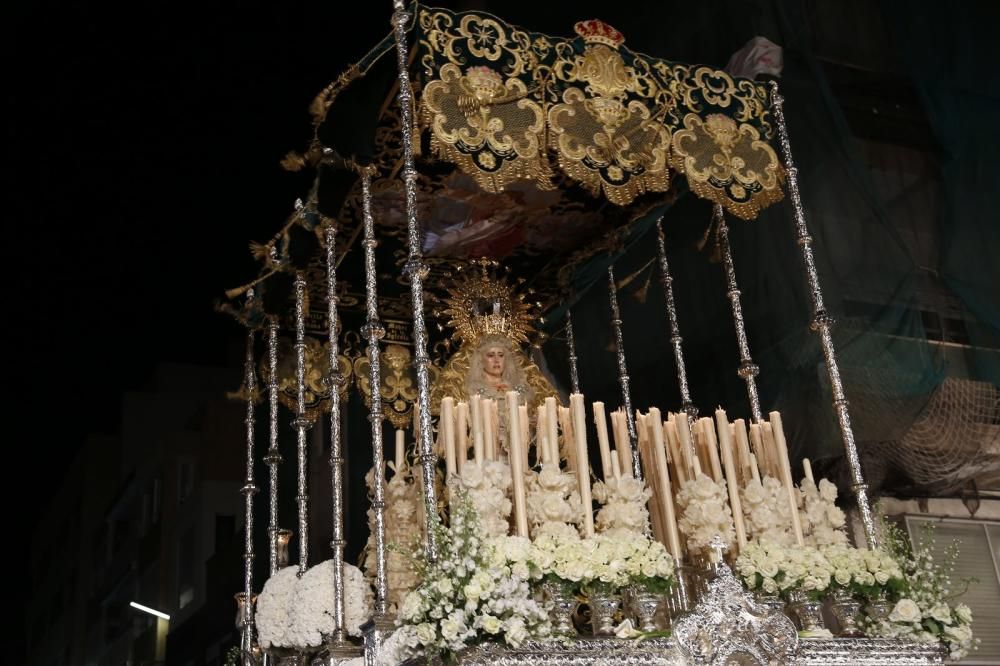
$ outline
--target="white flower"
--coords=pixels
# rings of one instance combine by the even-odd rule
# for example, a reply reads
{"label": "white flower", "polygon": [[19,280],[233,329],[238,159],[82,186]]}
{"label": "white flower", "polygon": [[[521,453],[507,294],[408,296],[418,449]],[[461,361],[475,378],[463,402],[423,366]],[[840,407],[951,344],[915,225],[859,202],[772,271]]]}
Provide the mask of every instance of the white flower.
{"label": "white flower", "polygon": [[498,618],[492,615],[486,615],[479,618],[479,626],[485,631],[490,634],[498,634],[503,624]]}
{"label": "white flower", "polygon": [[919,606],[909,598],[905,598],[898,601],[889,616],[889,620],[895,622],[918,622],[921,618],[921,612]]}
{"label": "white flower", "polygon": [[971,628],[965,624],[960,625],[945,627],[944,632],[945,637],[952,641],[960,644],[971,643],[972,637],[973,636]]}
{"label": "white flower", "polygon": [[972,613],[970,608],[965,604],[958,604],[954,609],[955,616],[961,624],[970,624],[972,621]]}
{"label": "white flower", "polygon": [[946,603],[940,602],[932,607],[929,612],[930,617],[944,624],[950,624],[952,621],[952,615],[950,607]]}
{"label": "white flower", "polygon": [[416,637],[419,642],[424,645],[429,645],[433,644],[436,638],[436,633],[434,625],[427,623],[422,623],[416,626]]}

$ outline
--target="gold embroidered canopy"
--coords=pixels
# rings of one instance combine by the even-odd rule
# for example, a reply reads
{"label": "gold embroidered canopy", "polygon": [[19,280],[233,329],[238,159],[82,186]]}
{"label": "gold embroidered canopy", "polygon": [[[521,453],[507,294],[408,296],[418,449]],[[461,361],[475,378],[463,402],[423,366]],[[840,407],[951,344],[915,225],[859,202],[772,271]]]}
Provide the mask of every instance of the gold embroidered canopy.
{"label": "gold embroidered canopy", "polygon": [[[773,131],[768,87],[753,81],[734,78],[712,67],[674,63],[630,51],[621,32],[596,19],[575,24],[576,38],[560,38],[523,30],[479,12],[454,13],[443,9],[416,6],[412,43],[412,68],[420,133],[433,159],[456,167],[486,193],[499,194],[526,182],[544,192],[574,185],[623,209],[633,205],[642,195],[669,192],[674,174],[683,175],[694,194],[717,203],[739,218],[754,219],[760,210],[782,198],[783,170],[771,144]],[[393,125],[392,92],[387,89],[375,137],[374,161],[384,161],[386,151],[398,150],[386,132]],[[328,88],[316,102],[322,120],[340,91],[378,59],[377,55]],[[320,135],[325,146],[352,158],[352,147]]]}

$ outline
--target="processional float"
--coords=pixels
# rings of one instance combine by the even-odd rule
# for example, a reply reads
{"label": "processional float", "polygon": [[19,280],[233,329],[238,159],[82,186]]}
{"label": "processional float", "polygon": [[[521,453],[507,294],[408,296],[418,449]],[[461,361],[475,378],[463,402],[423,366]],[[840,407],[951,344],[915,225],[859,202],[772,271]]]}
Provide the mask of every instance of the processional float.
{"label": "processional float", "polygon": [[[323,91],[314,102],[315,136],[305,153],[285,159],[289,169],[315,169],[314,186],[273,239],[253,249],[264,265],[259,279],[230,292],[229,308],[248,328],[245,386],[247,409],[245,578],[240,600],[241,654],[245,663],[386,663],[391,655],[432,655],[434,645],[453,640],[440,654],[469,663],[932,663],[942,660],[938,649],[860,635],[850,598],[836,608],[842,638],[825,638],[814,595],[798,594],[797,615],[802,641],[765,575],[748,574],[745,556],[762,533],[778,534],[792,548],[821,543],[820,526],[809,518],[809,506],[834,506],[811,478],[794,487],[779,414],[761,409],[726,219],[747,221],[788,194],[812,304],[812,326],[820,339],[867,549],[878,545],[815,263],[777,84],[736,78],[710,67],[674,63],[631,52],[618,31],[596,19],[577,24],[574,39],[528,32],[482,12],[455,12],[394,1],[393,33]],[[673,201],[685,188],[712,203],[711,229],[721,255],[751,419],[731,423],[723,410],[700,420],[691,395],[663,230]],[[445,567],[458,581],[484,572],[449,570],[460,526],[478,512],[479,530],[519,548],[550,550],[547,555],[500,558],[513,579],[535,577],[523,616],[478,615],[463,637],[422,636],[447,622],[409,622],[422,613],[405,594]],[[564,309],[572,392],[567,407],[552,382],[523,350],[538,314],[553,311],[581,289],[574,272],[585,263],[606,277],[623,409],[607,414],[601,402],[586,417],[571,315]],[[633,409],[614,259],[652,229],[681,401],[675,414]],[[366,577],[345,562],[345,449],[368,451],[356,433],[344,442],[342,419],[350,385],[357,386],[368,408],[372,462]],[[266,397],[258,388],[258,368],[266,386],[269,422],[268,581],[258,599],[254,587],[255,404]],[[287,567],[289,531],[278,526],[279,402],[294,413],[299,562]],[[323,414],[329,414],[331,517],[310,515],[308,434]],[[551,563],[570,551],[587,553],[591,563],[616,541],[641,544],[648,570],[606,577],[571,570],[580,562]],[[309,567],[309,526],[316,519],[332,520],[331,561]],[[414,571],[393,536],[408,529],[422,540],[420,563]],[[785,522],[766,527],[746,505],[768,501]],[[391,479],[386,480],[385,421],[397,430]],[[546,605],[539,636],[526,628],[540,598]],[[455,330],[450,339],[434,340],[428,316]],[[489,593],[454,592],[474,607]],[[256,332],[266,333],[266,354],[257,361]],[[413,423],[414,464],[403,432]],[[600,452],[600,476],[590,469],[591,450]],[[752,580],[763,586],[755,595],[743,588]],[[626,594],[606,584],[616,576]]]}

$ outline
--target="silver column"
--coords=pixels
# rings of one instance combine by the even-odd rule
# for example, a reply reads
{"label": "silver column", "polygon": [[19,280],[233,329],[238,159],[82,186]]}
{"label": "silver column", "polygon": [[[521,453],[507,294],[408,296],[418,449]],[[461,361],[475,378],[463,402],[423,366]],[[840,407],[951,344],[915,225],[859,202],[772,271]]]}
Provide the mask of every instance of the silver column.
{"label": "silver column", "polygon": [[396,42],[399,88],[398,99],[400,107],[404,153],[403,177],[405,184],[408,236],[408,259],[404,271],[409,276],[413,317],[414,365],[417,375],[420,458],[421,462],[426,525],[426,553],[428,560],[435,561],[438,555],[435,532],[438,521],[435,481],[437,461],[433,448],[429,394],[430,394],[428,367],[430,360],[427,354],[427,335],[424,317],[423,282],[428,272],[422,256],[422,234],[417,217],[417,173],[414,166],[413,141],[413,95],[407,67],[408,58],[406,38],[406,29],[412,15],[405,11],[404,0],[393,0],[394,13],[392,18]]}
{"label": "silver column", "polygon": [[730,301],[740,355],[740,366],[737,374],[745,380],[751,411],[752,423],[761,423],[762,416],[755,378],[759,373],[759,367],[753,363],[750,353],[740,299],[741,293],[738,287],[724,212],[721,204],[714,204],[713,213],[717,228],[717,239],[722,255],[727,286],[727,295]]}
{"label": "silver column", "polygon": [[305,416],[305,339],[304,306],[306,282],[301,272],[297,272],[295,283],[295,315],[296,337],[295,349],[296,355],[297,405],[296,418],[292,422],[297,434],[298,480],[297,496],[299,524],[299,552],[298,575],[302,576],[308,568],[308,515],[307,470],[308,459],[307,440],[308,421]]}
{"label": "silver column", "polygon": [[571,312],[567,309],[566,318],[566,327],[567,345],[569,357],[571,384],[573,393],[580,393],[580,386],[577,363],[578,358],[576,354],[573,325],[571,316]]}
{"label": "silver column", "polygon": [[780,93],[776,82],[771,82],[772,101],[776,119],[780,146],[788,174],[789,192],[791,197],[798,242],[800,247],[812,304],[813,316],[811,327],[819,335],[833,396],[833,403],[852,477],[852,488],[863,524],[869,548],[874,549],[878,546],[876,526],[868,498],[868,487],[863,476],[848,409],[848,405],[838,367],[831,332],[834,319],[826,312],[814,256],[811,245],[813,240],[807,226],[797,178],[798,171],[793,159],[783,109],[784,100]]}
{"label": "silver column", "polygon": [[[254,346],[255,338],[253,328],[247,330],[247,344],[245,362],[245,385],[248,393],[245,420],[246,432],[246,477],[241,491],[245,499],[244,596],[245,611],[242,616],[241,637],[240,649],[244,659],[253,653],[254,615],[253,574],[254,551],[253,542],[253,499],[258,490],[255,483],[254,472],[255,409],[256,377],[254,370]],[[247,296],[252,300],[253,296],[252,289]]]}
{"label": "silver column", "polygon": [[613,266],[608,266],[608,289],[611,312],[611,321],[614,334],[620,385],[632,456],[634,478],[643,480],[640,457],[638,451],[638,441],[635,420],[635,414],[632,407],[630,384],[630,380],[627,370],[622,331],[622,321],[617,296],[617,287],[614,275]]}
{"label": "silver column", "polygon": [[381,382],[379,341],[383,338],[385,331],[378,314],[377,279],[375,250],[378,244],[375,238],[371,193],[371,172],[366,169],[362,175],[364,234],[363,246],[365,258],[366,304],[367,319],[362,332],[368,340],[369,379],[371,390],[370,420],[373,458],[373,475],[374,495],[372,505],[374,515],[376,571],[375,589],[376,593],[375,610],[376,616],[386,615],[388,598],[386,566],[384,475],[383,414],[380,393]]}
{"label": "silver column", "polygon": [[276,317],[271,317],[268,323],[268,364],[269,370],[268,389],[269,411],[269,448],[265,457],[265,461],[269,468],[269,507],[270,511],[268,532],[269,544],[269,572],[272,577],[278,569],[278,466],[283,462],[278,447],[278,395],[279,387],[277,373],[278,322]]}
{"label": "silver column", "polygon": [[344,460],[342,452],[340,390],[345,380],[339,369],[338,320],[338,301],[336,277],[336,226],[333,220],[326,219],[325,237],[326,247],[328,319],[329,369],[328,384],[330,391],[330,453],[332,504],[332,546],[334,569],[334,633],[330,640],[333,646],[344,645],[347,640],[345,616],[344,581],[344,525],[343,476]]}
{"label": "silver column", "polygon": [[668,263],[661,215],[657,223],[657,249],[660,268],[660,280],[664,294],[669,326],[671,334],[670,338],[674,353],[681,401],[681,410],[687,414],[689,422],[697,418],[698,410],[691,399],[682,347],[683,338],[680,333],[672,286],[673,282]]}

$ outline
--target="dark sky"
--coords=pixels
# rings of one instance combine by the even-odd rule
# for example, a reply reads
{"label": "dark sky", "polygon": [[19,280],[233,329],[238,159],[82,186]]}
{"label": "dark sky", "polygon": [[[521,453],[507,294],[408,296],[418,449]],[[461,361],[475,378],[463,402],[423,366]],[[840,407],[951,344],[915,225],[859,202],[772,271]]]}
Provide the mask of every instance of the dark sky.
{"label": "dark sky", "polygon": [[[156,363],[165,360],[226,365],[241,337],[237,325],[212,309],[222,292],[255,276],[256,266],[246,249],[249,241],[269,239],[307,187],[309,175],[285,173],[278,164],[285,151],[304,148],[311,132],[307,107],[316,93],[389,31],[390,0],[350,4],[350,18],[337,2],[285,2],[256,7],[234,2],[202,3],[151,2],[117,6],[50,1],[21,3],[5,26],[7,110],[5,153],[12,157],[13,186],[8,189],[15,212],[7,215],[8,327],[15,333],[6,354],[14,371],[9,385],[15,396],[10,428],[21,433],[12,447],[18,465],[35,461],[40,450],[55,479],[87,433],[116,431],[121,391],[141,386]],[[537,30],[571,35],[573,22],[598,15],[624,31],[632,48],[671,57],[720,64],[747,37],[728,34],[720,22],[716,30],[679,48],[659,44],[655,26],[673,12],[669,7],[642,8],[591,2],[559,6],[520,2],[443,2],[453,8],[483,8]],[[690,8],[672,18],[703,26],[711,22],[706,11]],[[750,17],[726,17],[752,35]]]}

